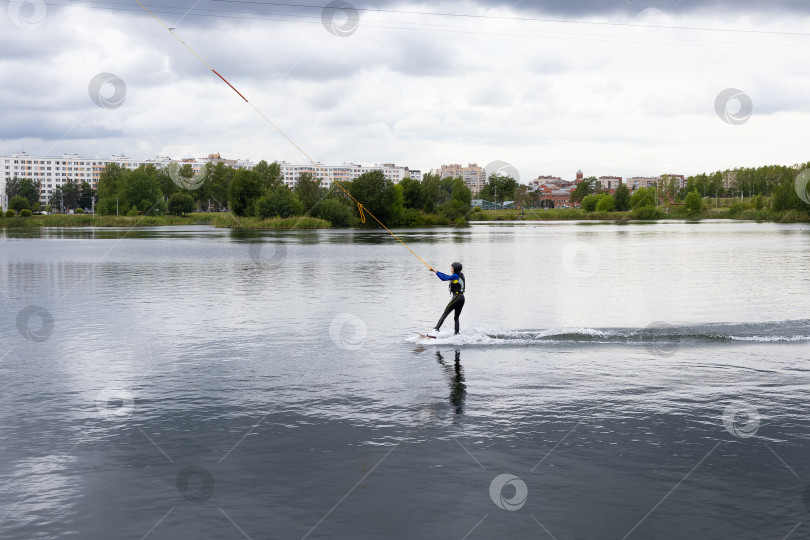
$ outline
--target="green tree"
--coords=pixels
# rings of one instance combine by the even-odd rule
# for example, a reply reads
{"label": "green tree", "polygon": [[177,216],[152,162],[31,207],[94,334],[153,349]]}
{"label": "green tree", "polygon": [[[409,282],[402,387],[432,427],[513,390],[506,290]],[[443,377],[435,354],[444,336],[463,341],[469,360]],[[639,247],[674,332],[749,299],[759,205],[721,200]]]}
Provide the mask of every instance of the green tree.
{"label": "green tree", "polygon": [[100,215],[116,215],[117,208],[116,205],[116,200],[113,198],[107,198],[105,199],[99,199],[99,200],[96,206],[96,212]]}
{"label": "green tree", "polygon": [[19,191],[15,194],[26,198],[32,207],[40,198],[41,186],[40,182],[29,178],[23,178],[19,180]]}
{"label": "green tree", "polygon": [[631,195],[629,189],[625,183],[623,183],[618,186],[614,195],[615,210],[622,212],[626,211],[630,209],[630,203]]}
{"label": "green tree", "polygon": [[20,194],[20,179],[16,176],[6,179],[5,186],[5,194],[9,199]]}
{"label": "green tree", "polygon": [[181,176],[182,167],[181,169],[178,164],[173,162],[173,163],[157,172],[156,177],[157,182],[164,196],[170,197],[174,194],[180,192],[181,188],[177,184],[172,177],[170,173],[171,169],[176,168],[176,175]]}
{"label": "green tree", "polygon": [[63,196],[62,187],[58,186],[51,191],[49,202],[51,203],[58,213],[64,213]]}
{"label": "green tree", "polygon": [[699,216],[703,209],[704,204],[703,200],[697,190],[695,190],[686,195],[684,205],[690,217],[695,218]]}
{"label": "green tree", "polygon": [[228,199],[230,210],[238,216],[250,216],[253,212],[256,200],[262,195],[262,187],[260,174],[252,170],[242,169],[237,169],[234,173],[228,187]]}
{"label": "green tree", "polygon": [[18,195],[14,195],[9,201],[8,208],[17,212],[19,212],[25,209],[31,210],[30,202],[25,197]]}
{"label": "green tree", "polygon": [[72,179],[67,179],[65,183],[61,187],[61,192],[57,194],[60,196],[60,205],[63,204],[65,209],[75,209],[78,203],[80,195],[80,185]]}
{"label": "green tree", "polygon": [[261,186],[262,190],[270,190],[282,184],[281,166],[276,161],[269,165],[265,160],[261,160],[253,169]]}
{"label": "green tree", "polygon": [[234,172],[233,168],[226,166],[224,163],[220,162],[215,165],[209,163],[211,170],[207,181],[200,187],[198,198],[206,207],[210,204],[216,209],[228,207],[228,188]]}
{"label": "green tree", "polygon": [[417,209],[423,207],[424,202],[421,182],[411,178],[404,178],[399,184],[403,187],[404,206],[407,208],[413,208]]}
{"label": "green tree", "polygon": [[305,211],[311,212],[323,196],[322,190],[320,187],[320,182],[312,177],[311,173],[301,173],[295,186],[294,192],[298,199],[301,203]]}
{"label": "green tree", "polygon": [[159,186],[157,171],[153,165],[141,166],[135,170],[125,172],[120,179],[118,193],[121,208],[130,208],[128,215],[135,209],[135,215],[139,211],[145,214],[153,214],[158,213],[164,208],[163,199],[163,194]]}
{"label": "green tree", "polygon": [[459,201],[469,208],[472,198],[472,193],[462,178],[456,178],[453,182],[451,193],[451,201]]}
{"label": "green tree", "polygon": [[179,192],[169,196],[168,207],[168,211],[173,214],[180,216],[193,212],[195,208],[195,204],[193,198],[187,193],[183,192]]}
{"label": "green tree", "polygon": [[642,188],[638,188],[632,195],[630,199],[630,207],[634,209],[646,206],[655,206],[654,193],[654,189]]}
{"label": "green tree", "polygon": [[577,184],[571,195],[571,202],[574,203],[583,201],[586,196],[593,194],[596,190],[596,185],[598,181],[596,177],[590,176],[592,177],[585,178]]}
{"label": "green tree", "polygon": [[497,174],[493,174],[489,176],[487,183],[480,193],[481,198],[502,204],[506,200],[514,200],[515,196],[515,191],[518,186],[517,181],[511,177]]}
{"label": "green tree", "polygon": [[100,174],[98,184],[98,198],[115,198],[117,195],[119,183],[126,169],[114,163],[108,164]]}
{"label": "green tree", "polygon": [[800,210],[809,210],[810,206],[802,200],[796,192],[794,181],[791,179],[782,182],[774,191],[771,202],[773,211]]}
{"label": "green tree", "polygon": [[351,221],[351,209],[335,198],[326,198],[317,203],[312,212],[312,216],[329,221],[335,227],[346,227],[350,225]]}
{"label": "green tree", "polygon": [[303,205],[296,197],[292,190],[284,186],[278,186],[256,200],[254,213],[257,217],[266,218],[279,217],[286,218],[302,214],[303,212]]}
{"label": "green tree", "polygon": [[613,196],[606,194],[600,197],[596,205],[596,211],[603,212],[611,212],[615,211],[615,205]]}
{"label": "green tree", "polygon": [[598,195],[587,195],[582,199],[581,204],[581,208],[585,211],[589,213],[595,211],[597,207],[599,201],[601,197]]}
{"label": "green tree", "polygon": [[466,218],[470,211],[470,206],[459,200],[454,199],[444,203],[440,208],[440,215],[446,219],[454,223]]}
{"label": "green tree", "polygon": [[79,187],[79,194],[77,203],[78,207],[85,208],[92,208],[95,197],[95,190],[93,190],[91,185],[87,181],[82,181]]}
{"label": "green tree", "polygon": [[[382,171],[376,170],[364,173],[351,182],[349,193],[384,224],[389,225],[395,225],[399,223],[404,211],[402,190],[397,188],[391,181],[386,179]],[[368,219],[366,223],[370,226],[376,225],[373,219]]]}

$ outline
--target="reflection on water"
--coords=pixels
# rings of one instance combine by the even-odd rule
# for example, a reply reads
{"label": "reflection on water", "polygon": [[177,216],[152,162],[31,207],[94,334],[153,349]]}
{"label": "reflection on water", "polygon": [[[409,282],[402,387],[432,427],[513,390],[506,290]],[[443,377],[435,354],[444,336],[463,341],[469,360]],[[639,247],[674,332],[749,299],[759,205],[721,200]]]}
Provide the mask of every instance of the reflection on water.
{"label": "reflection on water", "polygon": [[436,351],[437,362],[443,367],[448,376],[448,380],[450,388],[450,402],[455,408],[456,414],[463,414],[464,403],[466,399],[466,387],[463,369],[461,363],[461,353],[459,349],[455,350],[454,362],[452,366],[446,363],[440,351]]}
{"label": "reflection on water", "polygon": [[[810,320],[807,313],[810,236],[805,225],[711,223],[621,224],[526,223],[396,231],[407,244],[434,266],[461,260],[470,279],[463,332],[414,347],[413,332],[428,329],[443,294],[420,262],[383,230],[256,231],[197,228],[0,230],[0,506],[0,538],[260,538],[265,530],[280,538],[638,538],[806,538],[808,517],[801,497],[810,481],[810,368]],[[519,478],[529,489],[524,509],[510,512],[492,498],[492,478],[505,473]],[[348,319],[361,331],[349,342],[330,329]],[[739,401],[748,418],[762,418],[755,432],[728,410]],[[187,471],[210,473],[195,485]],[[589,257],[565,259],[572,246]]]}

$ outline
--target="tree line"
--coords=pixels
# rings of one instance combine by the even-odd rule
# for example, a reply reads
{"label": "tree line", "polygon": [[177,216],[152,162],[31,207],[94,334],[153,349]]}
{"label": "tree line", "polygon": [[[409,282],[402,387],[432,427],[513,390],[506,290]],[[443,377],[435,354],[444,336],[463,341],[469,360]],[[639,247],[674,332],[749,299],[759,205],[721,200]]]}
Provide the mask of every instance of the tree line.
{"label": "tree line", "polygon": [[170,213],[181,214],[197,210],[229,210],[239,217],[272,218],[308,215],[329,221],[337,227],[361,223],[361,213],[352,196],[384,223],[389,226],[447,223],[465,219],[471,209],[472,192],[460,178],[441,178],[436,174],[427,173],[421,181],[407,178],[396,184],[386,179],[382,171],[370,171],[349,182],[332,183],[328,188],[321,187],[320,181],[308,173],[302,173],[294,187],[285,186],[279,164],[262,161],[251,170],[233,168],[221,163],[208,163],[196,175],[189,164],[161,169],[149,164],[132,170],[111,163],[99,174],[97,211],[101,214],[125,214],[129,215]]}

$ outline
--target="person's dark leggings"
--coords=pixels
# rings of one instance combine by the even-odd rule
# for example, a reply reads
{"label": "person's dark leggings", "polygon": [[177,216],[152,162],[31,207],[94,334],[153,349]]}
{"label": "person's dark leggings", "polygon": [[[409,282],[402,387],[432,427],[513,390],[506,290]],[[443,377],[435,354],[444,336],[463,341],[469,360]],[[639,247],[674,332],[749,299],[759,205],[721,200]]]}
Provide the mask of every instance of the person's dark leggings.
{"label": "person's dark leggings", "polygon": [[438,331],[446,318],[450,313],[450,312],[455,310],[454,320],[455,324],[455,334],[459,334],[459,319],[460,313],[464,305],[465,301],[463,293],[459,293],[453,297],[446,307],[444,312],[434,329]]}

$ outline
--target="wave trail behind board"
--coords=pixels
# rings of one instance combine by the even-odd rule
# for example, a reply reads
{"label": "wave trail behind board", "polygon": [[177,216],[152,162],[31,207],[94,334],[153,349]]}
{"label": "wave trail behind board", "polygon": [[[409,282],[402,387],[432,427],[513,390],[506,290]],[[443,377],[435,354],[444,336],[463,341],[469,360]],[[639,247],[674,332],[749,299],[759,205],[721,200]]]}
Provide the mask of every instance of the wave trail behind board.
{"label": "wave trail behind board", "polygon": [[606,328],[566,327],[545,329],[506,331],[476,327],[462,328],[460,335],[453,335],[453,331],[443,331],[436,334],[436,339],[426,339],[413,334],[406,341],[439,345],[503,345],[584,344],[614,344],[646,346],[661,348],[698,344],[745,342],[810,342],[810,319],[802,320],[755,323],[714,323],[691,325],[669,325],[665,323],[654,323],[646,327],[634,328]]}

